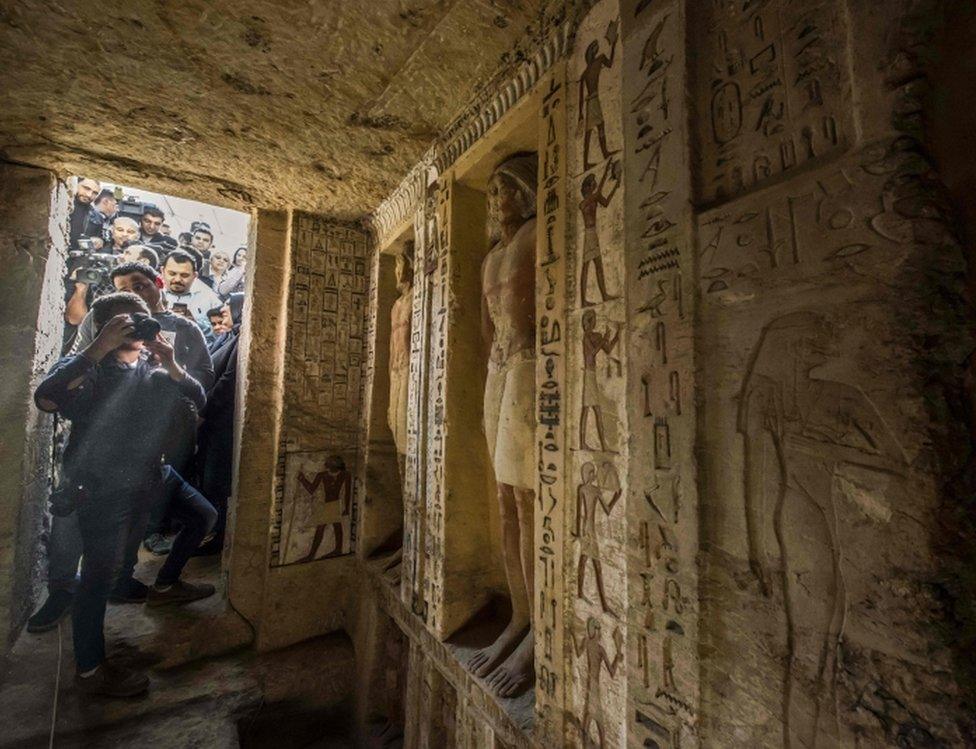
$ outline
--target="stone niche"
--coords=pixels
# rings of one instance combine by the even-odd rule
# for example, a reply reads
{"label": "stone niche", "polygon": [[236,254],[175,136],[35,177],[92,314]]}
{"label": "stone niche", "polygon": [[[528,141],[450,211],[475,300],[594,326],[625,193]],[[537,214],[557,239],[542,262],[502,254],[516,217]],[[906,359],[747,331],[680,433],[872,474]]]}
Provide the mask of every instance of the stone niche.
{"label": "stone niche", "polygon": [[[358,543],[359,555],[367,557],[391,554],[402,547],[404,512],[403,503],[406,443],[406,410],[409,400],[409,338],[412,307],[410,290],[398,288],[398,278],[409,279],[412,287],[413,228],[408,227],[407,232],[381,250],[373,252],[370,279],[369,314],[366,333],[368,345],[363,411],[365,420],[360,479],[363,490]],[[412,259],[401,271],[398,267],[401,256]]]}

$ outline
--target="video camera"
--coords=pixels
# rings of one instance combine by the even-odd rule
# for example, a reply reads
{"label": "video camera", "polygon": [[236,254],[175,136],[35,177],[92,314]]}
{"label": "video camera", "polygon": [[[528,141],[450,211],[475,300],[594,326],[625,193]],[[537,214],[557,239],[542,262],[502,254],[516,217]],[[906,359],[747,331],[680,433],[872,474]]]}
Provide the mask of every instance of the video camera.
{"label": "video camera", "polygon": [[97,296],[115,290],[109,275],[119,258],[112,254],[99,252],[95,247],[92,238],[79,238],[77,242],[78,250],[69,251],[67,263],[69,275],[75,272],[75,280],[89,285]]}
{"label": "video camera", "polygon": [[157,205],[153,203],[141,201],[132,196],[126,196],[119,202],[117,216],[123,216],[134,220],[138,225],[145,210],[151,208],[158,209]]}

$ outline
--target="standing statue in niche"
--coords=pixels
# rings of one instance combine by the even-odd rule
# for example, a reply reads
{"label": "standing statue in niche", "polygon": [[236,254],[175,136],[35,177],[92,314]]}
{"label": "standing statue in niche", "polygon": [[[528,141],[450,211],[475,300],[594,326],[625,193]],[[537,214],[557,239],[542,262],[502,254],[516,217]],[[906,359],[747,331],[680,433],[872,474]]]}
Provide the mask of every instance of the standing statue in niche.
{"label": "standing statue in niche", "polygon": [[591,136],[596,131],[603,160],[605,160],[618,151],[609,151],[607,143],[605,121],[600,100],[600,79],[604,68],[611,68],[613,64],[618,36],[618,23],[615,19],[608,25],[605,37],[610,47],[609,57],[601,53],[599,40],[594,40],[586,47],[585,54],[586,66],[579,81],[579,116],[578,125],[583,133],[583,171],[593,167],[589,160]]}
{"label": "standing statue in niche", "polygon": [[784,678],[783,701],[784,747],[831,745],[839,740],[836,683],[839,652],[847,616],[846,567],[840,535],[844,524],[834,499],[835,479],[846,465],[878,474],[880,480],[905,474],[905,454],[873,404],[859,388],[838,381],[816,378],[813,371],[830,361],[834,331],[825,318],[812,312],[795,312],[775,319],[764,329],[749,363],[739,401],[738,430],[743,437],[746,514],[750,565],[766,595],[773,594],[767,526],[772,525],[779,558],[778,581],[784,600],[789,657]]}
{"label": "standing statue in niche", "polygon": [[407,425],[410,348],[412,313],[412,294],[414,242],[408,242],[401,253],[396,256],[396,279],[399,296],[393,304],[391,311],[390,355],[389,362],[390,388],[388,415],[388,421],[393,437],[396,451],[401,484],[404,479],[407,448]]}
{"label": "standing statue in niche", "polygon": [[512,619],[493,644],[475,653],[468,662],[476,676],[487,676],[488,685],[501,697],[513,696],[533,682],[534,641],[531,622],[535,552],[533,519],[536,476],[535,443],[535,295],[537,155],[522,154],[509,158],[496,168],[488,184],[488,234],[493,246],[482,265],[482,323],[484,338],[490,349],[484,397],[485,432],[496,481],[502,528],[503,561],[511,597]]}

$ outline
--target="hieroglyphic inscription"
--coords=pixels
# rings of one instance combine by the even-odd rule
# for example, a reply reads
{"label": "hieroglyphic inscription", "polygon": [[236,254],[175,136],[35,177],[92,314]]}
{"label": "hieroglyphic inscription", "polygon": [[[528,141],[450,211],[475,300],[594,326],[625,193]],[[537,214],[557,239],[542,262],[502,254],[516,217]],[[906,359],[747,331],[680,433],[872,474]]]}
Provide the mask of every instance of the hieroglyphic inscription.
{"label": "hieroglyphic inscription", "polygon": [[432,273],[437,264],[430,261],[436,257],[437,226],[436,189],[432,185],[423,204],[416,213],[414,222],[415,262],[411,322],[409,383],[408,390],[410,397],[407,419],[407,454],[405,464],[404,509],[404,540],[403,569],[401,579],[401,598],[414,614],[426,621],[428,609],[423,589],[425,573],[424,565],[425,505],[427,474],[427,422],[428,403],[426,395],[428,391]]}
{"label": "hieroglyphic inscription", "polygon": [[[365,235],[360,229],[338,225],[310,215],[300,214],[296,217],[293,240],[282,440],[286,458],[293,453],[314,451],[335,456],[350,479],[349,490],[355,503],[358,491],[351,477],[356,476],[360,446],[360,415],[363,383],[368,284],[368,255]],[[275,506],[272,565],[306,559],[297,549],[288,550],[282,537],[284,505]],[[334,554],[350,553],[355,539],[352,508],[343,516],[330,536]],[[312,547],[320,534],[313,528],[297,527],[293,521],[288,530],[292,540],[310,534]],[[280,503],[294,497],[299,488],[285,486]],[[322,513],[309,512],[310,523]],[[315,549],[309,559],[320,553]]]}
{"label": "hieroglyphic inscription", "polygon": [[859,153],[783,187],[744,200],[731,211],[720,207],[700,217],[700,287],[705,299],[728,297],[788,284],[826,274],[891,266],[896,248],[909,245],[918,236],[920,241],[939,241],[945,238],[945,228],[927,218],[920,181],[910,177],[916,157],[911,140],[900,138],[876,142]]}
{"label": "hieroglyphic inscription", "polygon": [[564,511],[570,523],[565,574],[571,609],[567,614],[567,638],[572,638],[572,672],[576,680],[567,690],[567,740],[574,745],[605,747],[621,745],[625,741],[626,685],[625,645],[627,597],[626,588],[626,518],[622,507],[627,490],[628,425],[624,350],[628,333],[625,320],[623,222],[624,203],[623,144],[620,101],[621,47],[619,5],[615,0],[605,0],[595,6],[581,23],[569,65],[569,110],[578,122],[570,153],[567,217],[570,222],[570,283],[567,288],[568,332],[567,358],[570,450],[567,471],[571,499]]}
{"label": "hieroglyphic inscription", "polygon": [[423,550],[425,573],[423,588],[429,626],[436,631],[439,625],[443,604],[443,580],[445,509],[445,425],[446,413],[448,314],[451,293],[449,263],[451,228],[451,207],[453,176],[449,173],[440,177],[436,194],[434,240],[429,249],[428,260],[431,277],[430,335],[427,426],[427,471],[425,503],[425,525]]}
{"label": "hieroglyphic inscription", "polygon": [[[692,251],[688,241],[691,218],[685,103],[684,3],[675,2],[649,5],[627,0],[622,3],[623,35],[624,114],[628,316],[631,328],[624,357],[628,365],[628,411],[641,421],[631,425],[629,483],[634,489],[626,506],[630,540],[636,552],[629,555],[628,578],[632,595],[628,612],[628,724],[637,745],[665,747],[692,746],[696,743],[697,665],[697,621],[696,600],[697,507],[692,494],[695,484],[693,404],[687,394],[694,373],[691,298],[684,289],[691,281]],[[677,710],[677,703],[689,706],[689,710]]]}
{"label": "hieroglyphic inscription", "polygon": [[696,54],[695,91],[698,148],[697,195],[699,202],[710,203],[734,196],[795,167],[842,151],[853,134],[846,52],[846,34],[843,4],[837,0],[779,0],[738,3],[705,0],[691,4]]}
{"label": "hieroglyphic inscription", "polygon": [[567,450],[566,355],[566,209],[564,197],[566,186],[566,105],[565,67],[560,64],[543,84],[539,126],[540,184],[538,195],[536,294],[537,341],[536,352],[538,483],[536,489],[538,503],[535,515],[535,546],[537,550],[535,581],[538,603],[534,610],[536,693],[535,705],[536,719],[535,735],[540,745],[558,747],[563,745],[563,710],[565,667],[563,655],[563,557]]}

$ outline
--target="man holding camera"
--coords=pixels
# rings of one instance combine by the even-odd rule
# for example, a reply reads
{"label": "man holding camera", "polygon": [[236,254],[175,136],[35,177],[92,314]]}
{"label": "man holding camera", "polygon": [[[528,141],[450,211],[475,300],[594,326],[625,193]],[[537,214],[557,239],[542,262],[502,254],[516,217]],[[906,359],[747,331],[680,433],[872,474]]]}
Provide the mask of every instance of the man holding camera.
{"label": "man holding camera", "polygon": [[[73,424],[64,453],[64,482],[52,501],[57,512],[76,512],[83,545],[81,580],[72,611],[74,649],[77,668],[76,682],[82,691],[109,696],[131,696],[146,691],[148,678],[106,661],[103,626],[107,599],[129,550],[139,544],[153,494],[162,488],[161,462],[167,447],[168,417],[189,403],[199,410],[205,403],[204,389],[176,362],[173,347],[163,338],[144,301],[133,293],[121,292],[98,298],[91,307],[97,336],[81,353],[61,359],[37,388],[34,401],[42,411],[59,413]],[[165,565],[153,589],[196,588],[164,577]],[[213,593],[200,587],[198,598]]]}
{"label": "man holding camera", "polygon": [[170,308],[173,312],[196,322],[200,329],[208,339],[212,336],[207,311],[221,305],[221,299],[198,276],[200,268],[195,257],[185,250],[175,250],[168,255],[163,265],[163,276],[166,292],[165,296]]}

